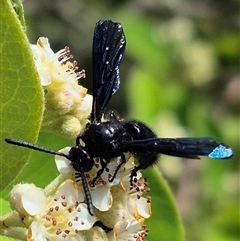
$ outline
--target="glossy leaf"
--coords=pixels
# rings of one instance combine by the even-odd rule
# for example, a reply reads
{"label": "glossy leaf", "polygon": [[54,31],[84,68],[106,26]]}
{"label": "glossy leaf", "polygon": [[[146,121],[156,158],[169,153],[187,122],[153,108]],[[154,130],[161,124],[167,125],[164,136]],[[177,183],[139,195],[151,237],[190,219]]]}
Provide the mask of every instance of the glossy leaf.
{"label": "glossy leaf", "polygon": [[162,176],[161,176],[153,169],[147,171],[147,176],[149,183],[150,191],[149,195],[151,196],[152,206],[152,215],[150,219],[146,222],[148,226],[149,230],[149,235],[147,238],[148,241],[152,241],[156,240],[173,241],[171,240],[178,241],[184,241],[184,234],[183,227],[181,223],[177,209],[176,204],[168,186]]}
{"label": "glossy leaf", "polygon": [[4,142],[4,138],[15,138],[33,142],[37,139],[43,112],[43,96],[40,84],[33,60],[32,55],[30,51],[28,39],[27,39],[23,28],[18,18],[9,1],[3,0],[1,3],[1,17],[0,21],[1,25],[0,33],[1,39],[0,43],[1,49],[0,61],[1,97],[0,106],[1,116],[0,120],[1,132],[0,144],[1,146],[1,166],[0,173],[1,179],[0,186],[1,190],[5,188],[17,175],[26,163],[30,154],[28,149],[9,145]]}

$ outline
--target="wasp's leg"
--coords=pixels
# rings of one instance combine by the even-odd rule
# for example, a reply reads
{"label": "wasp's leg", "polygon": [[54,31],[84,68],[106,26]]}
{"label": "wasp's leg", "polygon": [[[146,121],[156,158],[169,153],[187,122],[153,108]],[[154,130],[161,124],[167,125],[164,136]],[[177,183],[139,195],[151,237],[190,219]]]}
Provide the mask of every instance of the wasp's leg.
{"label": "wasp's leg", "polygon": [[97,179],[103,172],[106,167],[108,162],[104,162],[103,158],[100,157],[99,160],[100,158],[101,168],[101,169],[97,171],[97,174],[95,178],[93,179],[91,183],[94,184]]}
{"label": "wasp's leg", "polygon": [[96,226],[101,228],[107,233],[112,231],[113,229],[109,227],[108,227],[105,225],[104,225],[102,221],[99,220],[95,222],[93,226],[95,227]]}
{"label": "wasp's leg", "polygon": [[124,155],[125,154],[121,154],[121,161],[119,165],[117,167],[113,175],[109,180],[109,182],[113,182],[113,181],[115,178],[119,170],[124,163],[126,163],[126,159]]}
{"label": "wasp's leg", "polygon": [[134,177],[138,176],[137,175],[137,171],[141,170],[141,167],[139,166],[135,166],[131,172],[130,177],[130,185],[133,186],[133,181]]}

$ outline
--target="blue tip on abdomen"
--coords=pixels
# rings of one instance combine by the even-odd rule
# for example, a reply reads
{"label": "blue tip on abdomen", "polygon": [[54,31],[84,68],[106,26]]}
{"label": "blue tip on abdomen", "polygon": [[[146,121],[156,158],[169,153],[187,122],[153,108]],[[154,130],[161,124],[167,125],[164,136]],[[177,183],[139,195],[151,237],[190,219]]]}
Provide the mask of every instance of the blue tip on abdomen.
{"label": "blue tip on abdomen", "polygon": [[214,149],[213,150],[208,156],[211,158],[219,159],[223,159],[230,158],[233,154],[233,153],[232,149],[221,144]]}

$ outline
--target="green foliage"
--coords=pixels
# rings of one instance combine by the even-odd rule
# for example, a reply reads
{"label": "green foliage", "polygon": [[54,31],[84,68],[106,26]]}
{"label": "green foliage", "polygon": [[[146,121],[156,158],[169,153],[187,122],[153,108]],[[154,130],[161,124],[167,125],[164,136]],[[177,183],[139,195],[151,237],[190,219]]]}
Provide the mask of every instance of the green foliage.
{"label": "green foliage", "polygon": [[155,241],[157,236],[159,240],[170,241],[174,240],[177,241],[184,241],[184,233],[183,228],[177,209],[174,199],[170,190],[166,182],[163,177],[159,175],[155,169],[153,169],[148,171],[146,177],[148,178],[149,184],[151,191],[150,193],[152,202],[152,215],[150,219],[146,221],[148,227],[152,227],[147,238],[148,241]]}
{"label": "green foliage", "polygon": [[24,11],[23,7],[22,2],[21,0],[11,0],[12,6],[12,7],[17,15],[18,18],[21,23],[23,29],[26,30],[26,25],[24,15]]}
{"label": "green foliage", "polygon": [[30,50],[28,40],[24,32],[23,28],[11,6],[9,1],[5,0],[1,2],[1,28],[0,32],[1,38],[1,61],[0,65],[1,83],[1,125],[1,140],[0,138],[1,146],[1,183],[1,190],[5,188],[16,176],[22,168],[25,165],[30,154],[29,150],[14,147],[5,143],[3,138],[17,138],[33,142],[36,141],[40,127],[43,105],[43,101],[42,92]]}

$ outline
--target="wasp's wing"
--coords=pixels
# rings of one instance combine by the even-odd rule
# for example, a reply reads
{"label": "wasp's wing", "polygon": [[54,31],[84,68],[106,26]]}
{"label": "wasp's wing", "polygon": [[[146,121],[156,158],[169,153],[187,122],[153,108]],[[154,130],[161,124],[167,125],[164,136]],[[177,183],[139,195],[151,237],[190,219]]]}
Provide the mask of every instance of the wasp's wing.
{"label": "wasp's wing", "polygon": [[155,152],[167,155],[189,158],[199,159],[198,155],[199,156],[207,156],[211,158],[220,159],[224,159],[229,158],[233,155],[233,151],[227,146],[222,143],[218,143],[213,139],[209,137],[204,137],[202,138],[155,138],[139,140],[135,140],[124,142],[119,145],[119,150],[126,152],[140,153],[147,152]]}
{"label": "wasp's wing", "polygon": [[93,45],[93,103],[91,117],[91,121],[100,121],[107,104],[111,97],[117,90],[119,87],[120,80],[119,73],[119,65],[123,55],[126,43],[126,41],[122,27],[120,23],[115,23],[110,20],[100,20],[96,25],[94,32]]}

